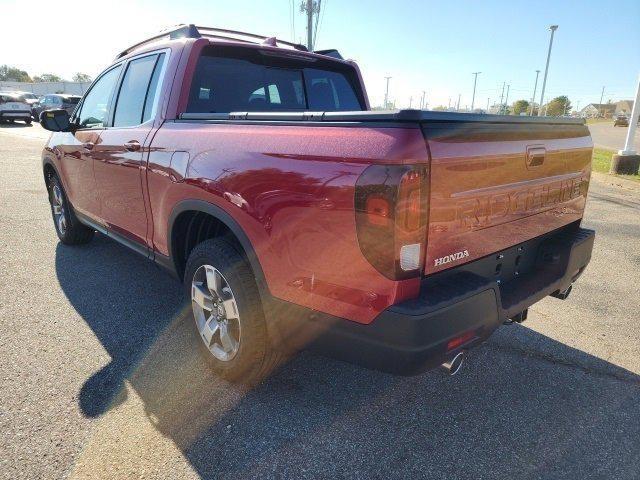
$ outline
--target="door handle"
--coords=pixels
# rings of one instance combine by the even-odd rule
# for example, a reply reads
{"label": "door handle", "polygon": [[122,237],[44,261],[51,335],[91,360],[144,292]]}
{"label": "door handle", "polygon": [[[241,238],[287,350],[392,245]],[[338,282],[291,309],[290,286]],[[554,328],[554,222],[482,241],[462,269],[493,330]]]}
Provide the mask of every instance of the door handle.
{"label": "door handle", "polygon": [[132,152],[137,151],[140,149],[140,144],[138,141],[134,140],[127,142],[124,145],[126,149],[127,150]]}
{"label": "door handle", "polygon": [[95,145],[93,142],[84,142],[83,144],[82,142],[82,147],[86,149],[87,150],[92,150]]}

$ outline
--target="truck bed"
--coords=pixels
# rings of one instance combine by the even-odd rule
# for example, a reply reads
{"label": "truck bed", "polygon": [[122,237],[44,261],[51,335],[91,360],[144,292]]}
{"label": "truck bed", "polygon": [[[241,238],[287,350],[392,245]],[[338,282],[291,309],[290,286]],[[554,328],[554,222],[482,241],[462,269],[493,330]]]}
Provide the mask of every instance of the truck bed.
{"label": "truck bed", "polygon": [[[585,206],[591,166],[592,143],[583,119],[551,117],[507,116],[411,110],[394,111],[322,112],[232,112],[227,114],[183,113],[180,121],[266,125],[303,125],[370,128],[421,128],[428,151],[430,166],[427,245],[424,274],[430,274],[478,259],[580,220]],[[413,163],[416,159],[406,158],[405,163]]]}
{"label": "truck bed", "polygon": [[180,118],[184,120],[211,120],[282,121],[343,122],[356,122],[360,123],[375,122],[421,123],[426,122],[489,123],[567,125],[585,125],[584,119],[579,118],[495,115],[432,111],[412,110],[396,110],[394,111],[312,112],[308,111],[290,112],[241,112],[219,113],[181,113]]}

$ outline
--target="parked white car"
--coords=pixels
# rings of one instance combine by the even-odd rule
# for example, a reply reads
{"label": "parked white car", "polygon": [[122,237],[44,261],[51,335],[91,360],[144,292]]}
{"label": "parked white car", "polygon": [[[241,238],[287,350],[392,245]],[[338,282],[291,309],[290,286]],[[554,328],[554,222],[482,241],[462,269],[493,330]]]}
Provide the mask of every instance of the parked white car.
{"label": "parked white car", "polygon": [[21,99],[20,96],[13,93],[0,93],[0,122],[3,123],[7,121],[12,122],[16,120],[23,121],[27,124],[31,124],[32,120],[31,107],[28,103]]}

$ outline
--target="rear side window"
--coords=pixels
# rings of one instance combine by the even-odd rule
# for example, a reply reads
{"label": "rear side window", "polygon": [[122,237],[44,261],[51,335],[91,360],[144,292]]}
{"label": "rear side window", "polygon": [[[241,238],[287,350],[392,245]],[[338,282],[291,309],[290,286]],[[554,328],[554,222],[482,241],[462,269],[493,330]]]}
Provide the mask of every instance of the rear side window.
{"label": "rear side window", "polygon": [[155,96],[159,73],[158,62],[158,55],[151,55],[130,61],[121,84],[116,104],[113,126],[122,127],[139,125],[150,118],[153,102]]}
{"label": "rear side window", "polygon": [[301,111],[308,110],[331,111],[361,110],[362,108],[351,78],[353,72],[338,71],[334,61],[333,68],[309,68],[314,64],[303,60],[286,59],[260,55],[259,52],[228,49],[225,53],[203,54],[198,61],[190,90],[187,112],[198,113],[226,113],[234,111]]}

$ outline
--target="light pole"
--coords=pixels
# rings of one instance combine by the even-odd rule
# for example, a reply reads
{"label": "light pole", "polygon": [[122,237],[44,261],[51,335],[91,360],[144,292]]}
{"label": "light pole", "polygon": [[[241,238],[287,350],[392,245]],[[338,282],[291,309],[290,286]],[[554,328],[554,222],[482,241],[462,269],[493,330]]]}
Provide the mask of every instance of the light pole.
{"label": "light pole", "polygon": [[388,107],[388,98],[389,84],[389,80],[393,77],[387,76],[385,77],[386,81],[386,87],[384,103],[384,108],[387,109]]}
{"label": "light pole", "polygon": [[635,101],[633,105],[626,138],[624,149],[619,151],[617,155],[613,155],[610,173],[638,175],[640,167],[640,156],[634,146],[634,137],[640,115],[640,77],[639,75]]}
{"label": "light pole", "polygon": [[[602,88],[600,100],[599,107],[599,111],[602,107],[602,103],[605,89],[605,86],[602,87]],[[600,114],[603,116],[604,118],[604,114]]]}
{"label": "light pole", "polygon": [[487,115],[489,113],[490,99],[491,98],[487,98],[487,104],[486,111]]}
{"label": "light pole", "polygon": [[456,111],[459,111],[460,107],[460,104],[461,94],[460,95],[459,93],[458,98],[457,104]]}
{"label": "light pole", "polygon": [[637,153],[634,149],[634,136],[637,126],[640,115],[640,77],[639,75],[635,101],[632,108],[631,116],[627,134],[625,144],[624,150],[619,151],[619,154],[624,155],[634,155]]}
{"label": "light pole", "polygon": [[551,25],[549,28],[551,32],[545,69],[541,94],[541,98],[539,107],[538,116],[542,116],[542,108],[543,104],[547,78],[550,59],[553,41],[555,31],[558,29],[558,25]]}
{"label": "light pole", "polygon": [[472,99],[471,107],[471,111],[473,112],[475,99],[476,87],[478,73],[479,74],[483,72],[474,72],[472,73],[474,76],[474,83]]}
{"label": "light pole", "polygon": [[533,116],[534,106],[536,90],[537,90],[538,77],[540,72],[540,70],[536,70],[536,77],[535,81],[533,94],[532,96],[530,112],[530,116]]}

